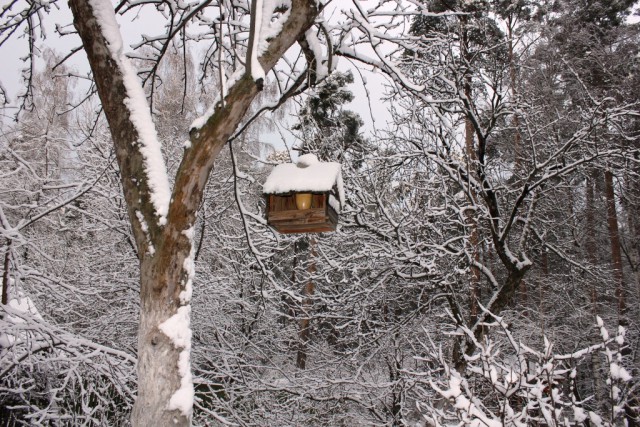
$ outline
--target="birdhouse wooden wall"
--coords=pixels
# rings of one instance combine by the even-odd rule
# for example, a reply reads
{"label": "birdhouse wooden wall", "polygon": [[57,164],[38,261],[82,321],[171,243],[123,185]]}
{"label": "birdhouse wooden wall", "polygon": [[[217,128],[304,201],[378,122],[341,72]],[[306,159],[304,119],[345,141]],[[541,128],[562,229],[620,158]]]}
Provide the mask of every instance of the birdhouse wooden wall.
{"label": "birdhouse wooden wall", "polygon": [[297,209],[295,197],[296,193],[284,194],[270,194],[266,195],[267,201],[267,222],[279,232],[284,234],[293,233],[311,233],[335,231],[338,220],[338,215],[329,202],[330,193],[312,193],[311,206],[307,209]]}

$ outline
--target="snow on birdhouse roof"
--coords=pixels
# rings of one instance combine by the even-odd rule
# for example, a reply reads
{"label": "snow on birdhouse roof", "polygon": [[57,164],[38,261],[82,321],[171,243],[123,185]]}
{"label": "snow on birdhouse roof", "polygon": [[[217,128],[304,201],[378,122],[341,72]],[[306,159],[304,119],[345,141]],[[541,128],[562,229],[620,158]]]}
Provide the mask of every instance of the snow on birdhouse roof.
{"label": "snow on birdhouse roof", "polygon": [[314,154],[307,154],[299,157],[296,164],[290,163],[286,163],[278,165],[273,169],[263,186],[263,192],[266,194],[283,194],[293,192],[329,192],[336,186],[338,193],[338,197],[341,205],[344,205],[344,195],[341,171],[341,164],[336,162],[320,162]]}

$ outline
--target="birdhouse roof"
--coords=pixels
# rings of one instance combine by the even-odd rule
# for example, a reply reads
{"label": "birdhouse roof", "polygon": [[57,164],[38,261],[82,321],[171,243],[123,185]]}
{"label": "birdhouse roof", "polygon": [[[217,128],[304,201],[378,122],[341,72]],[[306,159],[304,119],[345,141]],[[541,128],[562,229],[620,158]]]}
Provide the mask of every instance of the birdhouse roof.
{"label": "birdhouse roof", "polygon": [[273,169],[263,186],[263,192],[266,194],[283,194],[293,192],[329,192],[336,186],[338,193],[338,197],[341,205],[344,205],[344,195],[341,172],[341,164],[336,162],[320,162],[314,154],[308,154],[300,156],[296,164],[290,163],[286,163],[278,165]]}

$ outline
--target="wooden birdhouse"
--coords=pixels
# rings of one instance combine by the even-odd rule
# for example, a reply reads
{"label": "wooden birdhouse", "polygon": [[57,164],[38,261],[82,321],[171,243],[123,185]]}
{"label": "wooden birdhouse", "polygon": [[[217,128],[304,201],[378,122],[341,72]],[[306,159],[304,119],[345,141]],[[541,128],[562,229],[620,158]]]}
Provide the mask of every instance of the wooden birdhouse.
{"label": "wooden birdhouse", "polygon": [[274,168],[263,186],[263,192],[267,200],[267,223],[281,233],[313,233],[335,231],[338,220],[338,215],[344,199],[340,164],[335,162],[320,162],[314,154],[307,154],[299,157],[297,164],[290,163],[280,164]]}

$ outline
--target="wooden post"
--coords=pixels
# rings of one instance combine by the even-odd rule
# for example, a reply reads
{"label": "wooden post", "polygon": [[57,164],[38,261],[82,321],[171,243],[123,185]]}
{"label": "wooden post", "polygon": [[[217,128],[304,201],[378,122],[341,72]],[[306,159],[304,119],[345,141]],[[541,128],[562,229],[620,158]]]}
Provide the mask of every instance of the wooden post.
{"label": "wooden post", "polygon": [[299,348],[296,361],[296,365],[298,369],[302,370],[306,369],[306,365],[308,350],[308,343],[310,339],[310,326],[311,314],[313,306],[313,297],[315,290],[315,285],[313,281],[313,276],[316,272],[316,242],[315,237],[309,237],[309,248],[310,252],[308,268],[309,278],[303,289],[303,296],[302,317],[300,321]]}

